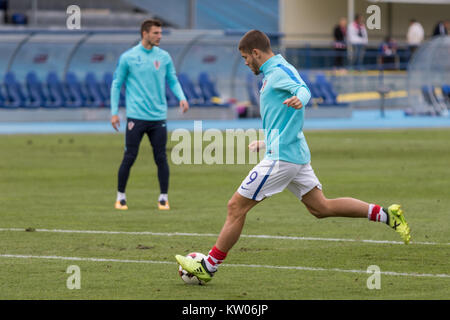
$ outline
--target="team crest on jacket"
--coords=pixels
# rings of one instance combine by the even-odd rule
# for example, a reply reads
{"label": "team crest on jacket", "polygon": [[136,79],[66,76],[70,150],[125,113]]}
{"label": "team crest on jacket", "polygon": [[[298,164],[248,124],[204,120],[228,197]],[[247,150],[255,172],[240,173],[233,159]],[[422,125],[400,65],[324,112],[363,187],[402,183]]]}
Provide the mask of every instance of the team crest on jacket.
{"label": "team crest on jacket", "polygon": [[260,92],[264,92],[263,91],[266,85],[267,81],[268,80],[264,80],[264,81],[261,87]]}
{"label": "team crest on jacket", "polygon": [[133,128],[135,124],[133,121],[129,121],[128,124],[128,129],[130,132]]}
{"label": "team crest on jacket", "polygon": [[156,69],[157,70],[158,70],[160,66],[160,62],[157,60],[154,61],[154,65]]}

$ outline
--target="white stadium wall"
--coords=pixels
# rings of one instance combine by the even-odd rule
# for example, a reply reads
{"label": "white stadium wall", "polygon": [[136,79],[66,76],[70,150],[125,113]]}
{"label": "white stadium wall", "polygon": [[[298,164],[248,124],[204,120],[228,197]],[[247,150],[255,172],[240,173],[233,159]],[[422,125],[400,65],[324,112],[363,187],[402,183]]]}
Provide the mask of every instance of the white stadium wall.
{"label": "white stadium wall", "polygon": [[[347,17],[347,0],[280,0],[280,31],[286,34],[285,43],[286,47],[297,46],[306,43],[325,44],[333,40],[332,35],[332,30],[337,23],[340,17]],[[381,10],[381,30],[368,30],[369,40],[379,43],[388,33],[389,25],[389,5],[391,8],[391,22],[392,34],[396,40],[400,42],[405,41],[407,31],[410,19],[414,18],[421,22],[424,28],[426,36],[431,36],[434,27],[439,20],[450,19],[450,5],[444,5],[402,4],[390,4],[383,3],[377,4]],[[366,19],[370,14],[366,14],[367,7],[375,3],[365,0],[355,0],[354,12],[363,14]]]}

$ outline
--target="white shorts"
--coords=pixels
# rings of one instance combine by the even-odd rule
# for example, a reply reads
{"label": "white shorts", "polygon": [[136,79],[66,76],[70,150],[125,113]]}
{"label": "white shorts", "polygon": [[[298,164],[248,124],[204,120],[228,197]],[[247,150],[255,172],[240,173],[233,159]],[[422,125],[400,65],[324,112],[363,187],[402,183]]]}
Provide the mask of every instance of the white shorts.
{"label": "white shorts", "polygon": [[281,192],[287,187],[300,201],[304,195],[316,187],[323,189],[310,164],[310,163],[302,165],[278,160],[270,160],[264,159],[252,169],[236,191],[244,197],[258,201],[262,200],[265,198]]}

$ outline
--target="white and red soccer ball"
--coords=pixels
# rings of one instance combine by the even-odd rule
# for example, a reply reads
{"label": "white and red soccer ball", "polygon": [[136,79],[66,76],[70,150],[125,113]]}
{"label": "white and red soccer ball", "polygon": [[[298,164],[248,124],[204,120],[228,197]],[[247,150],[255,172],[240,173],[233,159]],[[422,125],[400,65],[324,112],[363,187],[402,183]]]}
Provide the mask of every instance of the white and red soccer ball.
{"label": "white and red soccer ball", "polygon": [[[189,273],[180,266],[179,267],[178,272],[182,280],[187,284],[202,285],[206,283],[195,276]],[[195,260],[200,261],[203,259],[206,259],[206,257],[203,253],[193,252],[188,254],[187,253],[186,257],[191,258]]]}

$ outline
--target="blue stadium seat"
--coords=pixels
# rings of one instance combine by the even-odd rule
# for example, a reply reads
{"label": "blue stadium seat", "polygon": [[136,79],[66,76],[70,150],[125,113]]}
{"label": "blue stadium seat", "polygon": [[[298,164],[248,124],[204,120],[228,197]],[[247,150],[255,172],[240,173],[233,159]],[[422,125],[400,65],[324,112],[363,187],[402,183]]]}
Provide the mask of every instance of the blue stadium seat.
{"label": "blue stadium seat", "polygon": [[13,73],[9,72],[5,74],[4,81],[5,91],[7,104],[9,108],[17,108],[21,107],[26,108],[28,107],[28,103],[27,98],[23,91],[22,86],[17,82]]}
{"label": "blue stadium seat", "polygon": [[215,85],[210,79],[207,73],[203,72],[199,74],[199,77],[198,82],[204,101],[204,103],[219,106],[223,106],[227,107],[230,105],[227,103],[222,103],[220,97],[220,96],[215,87]]}
{"label": "blue stadium seat", "polygon": [[72,108],[76,108],[86,106],[86,101],[80,84],[75,74],[71,72],[68,72],[65,77],[66,97],[66,107]]}
{"label": "blue stadium seat", "polygon": [[309,89],[311,93],[311,98],[307,105],[308,106],[314,105],[313,104],[313,102],[322,103],[323,97],[322,99],[322,95],[320,91],[315,84],[311,82],[309,78],[309,74],[305,72],[299,72],[300,76],[305,83]]}
{"label": "blue stadium seat", "polygon": [[442,93],[444,97],[444,99],[447,105],[450,106],[450,85],[445,84],[445,85],[442,86]]}
{"label": "blue stadium seat", "polygon": [[87,97],[86,97],[89,102],[88,105],[92,107],[103,107],[104,105],[104,100],[102,96],[100,88],[100,84],[98,82],[94,73],[90,72],[89,71],[86,75],[85,79],[86,93]]}
{"label": "blue stadium seat", "polygon": [[11,17],[11,23],[17,25],[26,25],[28,22],[27,16],[25,14],[21,13],[13,13]]}
{"label": "blue stadium seat", "polygon": [[[26,76],[26,87],[28,92],[29,102],[29,106],[38,108],[39,107],[47,107],[47,101],[51,101],[48,95],[48,91],[44,90],[43,84],[41,82],[34,71],[30,71]],[[48,105],[51,106],[51,104]]]}
{"label": "blue stadium seat", "polygon": [[442,90],[443,94],[444,94],[449,96],[450,94],[450,85],[446,84],[445,83],[442,87]]}
{"label": "blue stadium seat", "polygon": [[181,73],[178,77],[181,86],[188,101],[190,105],[197,106],[204,106],[207,104],[205,104],[203,99],[198,93],[193,83],[185,73]]}
{"label": "blue stadium seat", "polygon": [[329,85],[324,75],[323,74],[320,74],[316,75],[316,80],[315,85],[319,93],[323,100],[322,105],[333,105],[337,103],[336,99],[336,95],[333,95],[332,90]]}
{"label": "blue stadium seat", "polygon": [[435,100],[434,93],[434,88],[431,86],[424,85],[421,89],[425,102],[430,105],[433,106],[433,100]]}
{"label": "blue stadium seat", "polygon": [[7,108],[7,101],[4,93],[3,92],[3,86],[0,82],[0,108]]}
{"label": "blue stadium seat", "polygon": [[64,107],[65,105],[66,97],[65,99],[64,87],[60,80],[55,72],[49,72],[47,75],[46,81],[48,92],[49,98],[47,101],[47,107],[52,108]]}
{"label": "blue stadium seat", "polygon": [[448,113],[448,108],[447,103],[444,92],[442,92],[442,93],[444,97],[442,97],[435,92],[436,88],[434,86],[430,85],[424,85],[421,89],[424,99],[428,105],[429,104],[433,109],[433,113],[435,114],[442,115],[447,115]]}
{"label": "blue stadium seat", "polygon": [[110,106],[110,94],[112,79],[112,75],[110,72],[106,72],[99,83],[99,87],[101,94],[103,98],[103,104],[108,107]]}
{"label": "blue stadium seat", "polygon": [[346,106],[349,104],[345,103],[339,103],[337,100],[337,94],[334,90],[331,83],[328,81],[324,74],[317,74],[316,77],[316,83],[317,85],[320,89],[322,93],[322,96],[324,100],[324,104],[328,105],[339,106]]}

